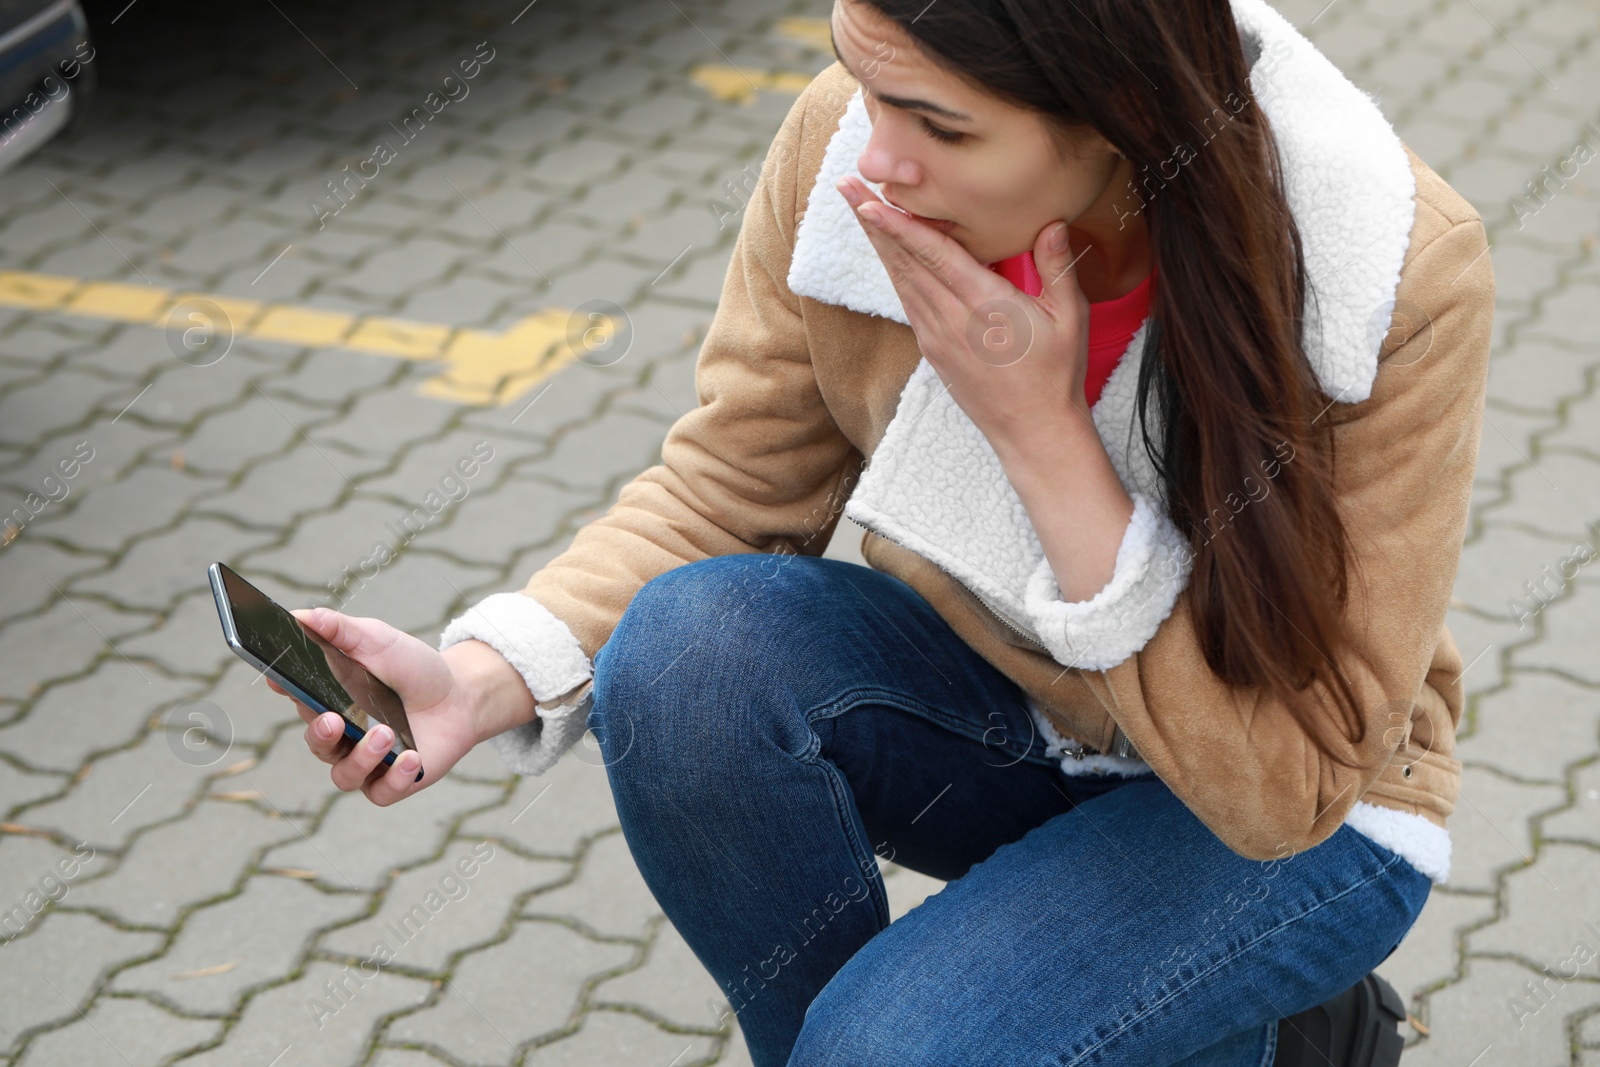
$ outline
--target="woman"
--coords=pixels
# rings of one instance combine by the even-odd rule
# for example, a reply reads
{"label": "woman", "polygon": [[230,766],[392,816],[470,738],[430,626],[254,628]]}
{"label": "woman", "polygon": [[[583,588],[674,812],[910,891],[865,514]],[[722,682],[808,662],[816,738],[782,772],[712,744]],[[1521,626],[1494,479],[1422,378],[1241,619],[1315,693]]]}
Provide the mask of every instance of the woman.
{"label": "woman", "polygon": [[[701,405],[674,424],[654,465],[519,592],[491,595],[448,627],[438,653],[382,624],[318,609],[301,616],[403,694],[429,776],[414,786],[415,753],[382,774],[382,750],[341,750],[332,716],[308,719],[307,741],[339,785],[384,806],[428,785],[485,738],[519,774],[541,774],[589,727],[600,741],[627,842],[653,894],[729,998],[756,1064],[1138,1064],[1395,1063],[1399,1037],[1374,1014],[1368,973],[1399,943],[1448,866],[1463,662],[1443,621],[1464,532],[1485,384],[1494,282],[1478,214],[1399,141],[1375,105],[1263,1],[837,0],[831,23],[839,62],[813,81],[783,123],[754,190],[696,372]],[[879,857],[950,882],[890,926]],[[866,569],[822,557],[841,510],[864,525]],[[1318,1004],[1338,1032],[1314,1033]]]}

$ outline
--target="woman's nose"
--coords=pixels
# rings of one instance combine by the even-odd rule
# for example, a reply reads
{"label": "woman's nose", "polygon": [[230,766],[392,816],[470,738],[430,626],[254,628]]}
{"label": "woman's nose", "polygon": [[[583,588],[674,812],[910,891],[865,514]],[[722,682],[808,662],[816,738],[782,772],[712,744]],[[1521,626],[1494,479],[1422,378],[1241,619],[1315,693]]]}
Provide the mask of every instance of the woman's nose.
{"label": "woman's nose", "polygon": [[858,158],[857,169],[864,179],[878,185],[887,183],[897,186],[914,186],[920,179],[920,165],[896,146],[885,134],[880,125],[876,125],[866,147]]}

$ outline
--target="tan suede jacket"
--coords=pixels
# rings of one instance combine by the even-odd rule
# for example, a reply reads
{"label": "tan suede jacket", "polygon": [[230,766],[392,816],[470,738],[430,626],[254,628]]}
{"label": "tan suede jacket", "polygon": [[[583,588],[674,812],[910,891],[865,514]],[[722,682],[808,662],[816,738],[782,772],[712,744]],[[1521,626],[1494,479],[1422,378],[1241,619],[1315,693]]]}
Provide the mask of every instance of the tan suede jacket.
{"label": "tan suede jacket", "polygon": [[1235,15],[1253,58],[1252,86],[1284,150],[1290,198],[1322,307],[1307,354],[1342,420],[1336,436],[1338,498],[1359,572],[1348,611],[1354,647],[1340,665],[1369,713],[1366,737],[1346,754],[1367,770],[1351,770],[1324,758],[1289,713],[1256,689],[1223,685],[1201,656],[1188,603],[1185,538],[1170,526],[1138,435],[1131,401],[1148,322],[1133,339],[1092,414],[1136,506],[1108,589],[1089,602],[1063,604],[1037,540],[991,449],[937,385],[885,272],[832,182],[853,169],[870,129],[857,85],[838,63],[821,73],[795,103],[774,140],[749,203],[695,374],[700,405],[670,428],[659,464],[642,472],[519,592],[491,595],[450,625],[442,644],[476,637],[495,646],[525,677],[542,710],[538,719],[491,740],[514,771],[539,774],[582,734],[593,659],[644,582],[705,556],[748,552],[823,554],[843,510],[869,528],[861,548],[871,566],[908,582],[986,659],[1016,682],[1057,731],[1106,753],[1124,734],[1143,761],[1234,851],[1263,861],[1318,844],[1347,820],[1442,882],[1450,859],[1445,822],[1458,796],[1461,766],[1452,754],[1463,703],[1462,656],[1443,622],[1461,551],[1480,433],[1495,286],[1480,215],[1398,139],[1375,105],[1262,0],[1236,0]]}

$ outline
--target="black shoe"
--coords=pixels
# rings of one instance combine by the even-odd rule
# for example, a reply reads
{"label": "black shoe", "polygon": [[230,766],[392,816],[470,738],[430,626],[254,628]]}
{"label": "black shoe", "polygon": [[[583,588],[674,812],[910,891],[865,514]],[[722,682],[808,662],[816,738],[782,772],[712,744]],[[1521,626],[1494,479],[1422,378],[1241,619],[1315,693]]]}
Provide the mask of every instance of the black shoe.
{"label": "black shoe", "polygon": [[1404,1004],[1397,991],[1374,971],[1342,993],[1319,1005],[1280,1021],[1274,1067],[1395,1067],[1399,1064],[1403,1043],[1397,1024],[1407,1016]]}

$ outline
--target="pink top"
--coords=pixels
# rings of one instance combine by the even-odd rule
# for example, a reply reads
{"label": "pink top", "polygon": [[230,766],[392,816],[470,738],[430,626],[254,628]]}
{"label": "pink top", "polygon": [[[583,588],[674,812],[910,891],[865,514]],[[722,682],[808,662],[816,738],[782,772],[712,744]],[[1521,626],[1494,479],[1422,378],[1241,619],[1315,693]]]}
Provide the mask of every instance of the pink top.
{"label": "pink top", "polygon": [[[1090,322],[1085,392],[1087,402],[1093,407],[1135,332],[1147,316],[1152,295],[1155,270],[1153,266],[1151,273],[1132,290],[1123,296],[1110,300],[1090,303]],[[1042,290],[1042,283],[1031,250],[987,265],[994,271],[1031,296],[1038,296]]]}

